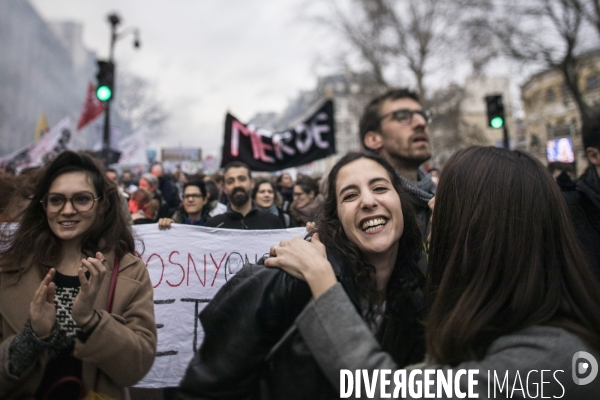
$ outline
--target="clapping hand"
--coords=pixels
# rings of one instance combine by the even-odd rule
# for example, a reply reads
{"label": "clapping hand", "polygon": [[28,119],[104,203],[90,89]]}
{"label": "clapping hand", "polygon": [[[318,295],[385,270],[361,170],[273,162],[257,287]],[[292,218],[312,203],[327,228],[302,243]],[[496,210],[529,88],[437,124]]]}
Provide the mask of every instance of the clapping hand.
{"label": "clapping hand", "polygon": [[[81,261],[83,266],[78,269],[78,274],[81,286],[80,290],[73,303],[72,312],[72,318],[80,327],[88,324],[94,316],[94,304],[103,280],[107,271],[105,258],[101,252],[96,252],[96,258],[90,257]],[[90,277],[86,278],[83,267],[88,269]]]}
{"label": "clapping hand", "polygon": [[56,290],[56,285],[52,281],[55,274],[55,270],[53,267],[44,278],[34,295],[34,297],[30,304],[30,315],[31,327],[36,336],[41,338],[49,335],[54,327],[56,318],[56,313],[54,303],[54,297]]}

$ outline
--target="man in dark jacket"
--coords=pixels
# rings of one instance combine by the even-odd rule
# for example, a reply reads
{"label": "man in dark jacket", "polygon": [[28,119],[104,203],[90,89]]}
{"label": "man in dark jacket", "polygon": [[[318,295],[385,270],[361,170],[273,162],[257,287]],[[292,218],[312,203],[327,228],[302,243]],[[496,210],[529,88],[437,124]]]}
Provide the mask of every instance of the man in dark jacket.
{"label": "man in dark jacket", "polygon": [[557,180],[563,191],[563,195],[568,207],[582,247],[589,264],[596,276],[600,279],[600,159],[600,115],[597,115],[591,123],[585,124],[582,130],[583,145],[590,165],[574,185],[563,173]]}
{"label": "man in dark jacket", "polygon": [[230,229],[249,229],[253,230],[268,229],[281,229],[285,228],[283,224],[279,218],[273,214],[258,209],[251,199],[251,194],[253,183],[251,176],[251,172],[248,166],[241,162],[231,162],[225,167],[224,176],[224,189],[229,201],[227,212],[216,216],[208,220],[205,226],[210,227]]}

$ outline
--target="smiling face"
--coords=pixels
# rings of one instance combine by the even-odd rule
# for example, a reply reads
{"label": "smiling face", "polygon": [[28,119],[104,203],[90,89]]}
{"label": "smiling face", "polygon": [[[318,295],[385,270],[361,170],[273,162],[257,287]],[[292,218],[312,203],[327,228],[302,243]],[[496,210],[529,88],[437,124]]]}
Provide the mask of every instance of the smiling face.
{"label": "smiling face", "polygon": [[[86,211],[77,211],[73,206],[73,200],[67,200],[61,210],[57,212],[46,211],[49,226],[53,233],[60,239],[65,242],[80,241],[83,235],[89,230],[96,218],[99,206],[98,201],[94,201],[92,208]],[[85,192],[92,193],[95,198],[99,197],[90,179],[86,173],[82,172],[69,172],[58,176],[52,183],[49,189],[48,193],[60,194],[69,199],[75,194]]]}
{"label": "smiling face", "polygon": [[404,230],[404,221],[400,199],[385,168],[373,160],[361,158],[342,167],[337,175],[336,184],[336,193],[338,217],[349,240],[357,246],[368,259],[393,254],[398,248],[398,242]]}
{"label": "smiling face", "polygon": [[260,184],[256,192],[255,201],[258,207],[265,208],[269,208],[273,203],[275,198],[272,185],[266,182]]}

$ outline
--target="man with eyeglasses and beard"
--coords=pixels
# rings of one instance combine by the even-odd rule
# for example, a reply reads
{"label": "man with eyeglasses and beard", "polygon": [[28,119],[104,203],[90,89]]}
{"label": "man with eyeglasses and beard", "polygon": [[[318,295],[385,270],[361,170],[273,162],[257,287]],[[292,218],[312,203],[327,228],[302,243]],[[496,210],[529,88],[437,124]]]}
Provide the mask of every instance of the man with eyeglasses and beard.
{"label": "man with eyeglasses and beard", "polygon": [[228,198],[229,202],[227,212],[216,216],[208,220],[205,226],[210,227],[230,229],[249,229],[253,230],[270,229],[281,229],[285,228],[283,224],[277,216],[268,212],[258,210],[257,206],[251,201],[251,193],[253,186],[253,181],[251,177],[251,172],[248,166],[241,162],[232,162],[225,166],[224,173],[224,191]]}
{"label": "man with eyeglasses and beard", "polygon": [[430,211],[428,204],[435,194],[436,187],[429,174],[419,167],[431,158],[431,151],[428,126],[431,121],[431,111],[423,108],[417,95],[412,91],[405,89],[393,89],[374,99],[366,106],[360,121],[359,131],[361,142],[365,149],[379,154],[393,165],[400,178],[403,187],[408,194],[411,203],[416,211],[423,238],[427,237],[429,231]]}

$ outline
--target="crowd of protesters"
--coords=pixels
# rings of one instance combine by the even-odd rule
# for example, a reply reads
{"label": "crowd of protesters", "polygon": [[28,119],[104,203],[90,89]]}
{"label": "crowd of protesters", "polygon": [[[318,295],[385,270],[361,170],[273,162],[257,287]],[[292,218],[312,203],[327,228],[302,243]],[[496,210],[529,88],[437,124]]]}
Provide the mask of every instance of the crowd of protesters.
{"label": "crowd of protesters", "polygon": [[[584,125],[582,135],[589,166],[578,180],[571,165],[543,165],[528,153],[495,148],[469,147],[454,154],[442,168],[426,172],[421,166],[432,157],[428,131],[432,116],[409,89],[393,89],[373,99],[365,108],[358,131],[365,152],[346,154],[322,180],[283,172],[275,176],[259,175],[242,162],[232,162],[213,175],[166,171],[162,163],[152,163],[144,174],[106,169],[88,153],[65,151],[44,167],[23,170],[19,175],[0,176],[0,222],[19,223],[2,227],[0,253],[0,398],[75,398],[89,390],[119,399],[128,397],[127,389],[146,375],[156,354],[157,335],[153,309],[153,290],[146,268],[135,253],[132,225],[153,224],[166,233],[175,223],[219,229],[279,229],[306,226],[308,237],[279,242],[257,265],[247,265],[231,278],[199,315],[206,336],[190,363],[177,394],[182,399],[227,398],[337,398],[341,393],[340,370],[481,369],[480,378],[489,370],[506,371],[512,383],[520,371],[543,369],[563,370],[576,375],[573,353],[600,354],[600,117]],[[572,399],[588,399],[600,392],[599,378],[589,385],[566,383],[548,386],[548,393]],[[462,387],[468,384],[466,377],[454,381]],[[481,384],[480,398],[485,398],[486,384]],[[175,389],[165,392],[165,398],[175,395]]]}
{"label": "crowd of protesters", "polygon": [[[213,217],[227,212],[230,201],[224,186],[224,172],[207,175],[200,173],[188,174],[177,168],[170,174],[164,173],[161,165],[157,163],[151,166],[148,171],[136,177],[130,169],[124,169],[120,176],[116,169],[106,169],[106,177],[117,185],[122,199],[121,203],[128,211],[126,217],[133,225],[141,224],[160,223],[161,228],[166,228],[169,222],[203,226]],[[315,220],[316,214],[323,203],[323,196],[318,186],[319,179],[299,174],[297,181],[293,181],[290,173],[283,173],[273,177],[263,175],[248,181],[249,186],[248,195],[257,208],[278,216],[285,228],[305,226]],[[0,222],[19,222],[21,214],[34,192],[37,168],[23,170],[18,176],[6,175],[0,177]]]}

